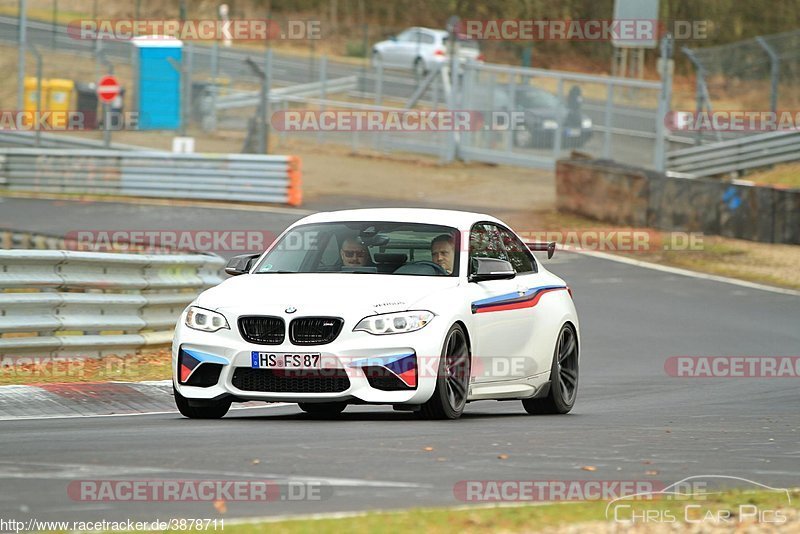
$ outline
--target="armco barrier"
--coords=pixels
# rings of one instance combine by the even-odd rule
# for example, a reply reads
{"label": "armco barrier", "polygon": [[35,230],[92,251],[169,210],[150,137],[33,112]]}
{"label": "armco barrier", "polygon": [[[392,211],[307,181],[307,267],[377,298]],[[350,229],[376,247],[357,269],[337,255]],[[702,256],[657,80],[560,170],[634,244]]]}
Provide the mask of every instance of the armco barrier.
{"label": "armco barrier", "polygon": [[63,355],[95,356],[128,351],[144,347],[170,344],[174,326],[182,310],[203,290],[221,282],[220,271],[225,261],[216,255],[148,255],[42,250],[0,250],[0,355],[4,357]]}
{"label": "armco barrier", "polygon": [[557,206],[560,211],[571,212],[619,225],[647,226],[670,231],[699,232],[770,243],[800,244],[800,190],[760,185],[740,180],[726,181],[704,178],[694,178],[670,173],[666,174],[616,163],[612,161],[575,158],[558,161],[556,173]]}
{"label": "armco barrier", "polygon": [[99,194],[167,198],[219,200],[278,203],[299,206],[302,202],[302,191],[300,161],[296,156],[279,156],[232,154],[179,154],[149,151],[27,149],[0,149],[0,176],[4,176],[9,190],[19,190],[56,193]]}

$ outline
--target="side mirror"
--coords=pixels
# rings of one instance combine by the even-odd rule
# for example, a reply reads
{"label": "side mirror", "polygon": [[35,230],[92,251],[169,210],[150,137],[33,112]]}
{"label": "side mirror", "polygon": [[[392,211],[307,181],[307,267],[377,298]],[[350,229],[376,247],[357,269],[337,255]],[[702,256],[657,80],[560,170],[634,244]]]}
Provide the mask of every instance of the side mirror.
{"label": "side mirror", "polygon": [[239,255],[234,257],[229,260],[225,268],[225,273],[231,276],[234,276],[248,273],[252,267],[254,262],[260,257],[260,254],[247,254],[245,255]]}
{"label": "side mirror", "polygon": [[516,276],[516,272],[510,262],[500,259],[475,257],[471,259],[472,265],[472,273],[469,278],[469,282],[478,282],[494,280],[512,279]]}

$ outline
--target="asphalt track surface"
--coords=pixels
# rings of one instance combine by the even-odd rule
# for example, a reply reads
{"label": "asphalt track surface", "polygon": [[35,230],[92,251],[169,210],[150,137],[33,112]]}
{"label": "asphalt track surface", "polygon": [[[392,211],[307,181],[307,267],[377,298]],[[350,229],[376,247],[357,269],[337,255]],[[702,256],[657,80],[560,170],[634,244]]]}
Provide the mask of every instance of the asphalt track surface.
{"label": "asphalt track surface", "polygon": [[[465,504],[454,497],[454,485],[463,480],[649,480],[668,484],[693,475],[727,475],[777,487],[800,487],[800,397],[797,378],[678,378],[667,376],[663,366],[669,356],[797,356],[800,349],[800,297],[689,277],[562,251],[546,265],[569,282],[581,317],[582,345],[579,397],[574,412],[565,416],[527,416],[518,402],[483,401],[470,404],[460,421],[425,422],[387,407],[350,407],[335,421],[314,420],[292,405],[235,411],[219,422],[185,420],[175,413],[133,416],[9,421],[0,422],[0,518],[66,520],[208,518],[221,517],[210,503],[78,502],[66,493],[71,481],[92,479],[200,479],[207,480],[270,479],[283,484],[322,484],[321,500],[227,503],[226,518]],[[5,200],[0,206],[0,223],[20,211],[27,225],[57,228],[61,212],[48,201]],[[214,225],[262,223],[266,228],[279,230],[297,216],[215,210]],[[134,206],[89,204],[81,216],[98,227],[107,208],[119,225],[142,221]],[[189,208],[150,208],[149,224],[192,225]],[[60,228],[68,228],[73,222],[61,220]]]}

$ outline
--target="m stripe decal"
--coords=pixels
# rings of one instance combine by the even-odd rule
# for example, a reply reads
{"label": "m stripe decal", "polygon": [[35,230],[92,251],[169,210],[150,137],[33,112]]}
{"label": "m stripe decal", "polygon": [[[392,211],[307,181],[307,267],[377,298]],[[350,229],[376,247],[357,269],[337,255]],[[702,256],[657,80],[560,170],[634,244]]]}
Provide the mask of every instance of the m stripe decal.
{"label": "m stripe decal", "polygon": [[552,291],[567,290],[566,286],[543,286],[530,289],[521,295],[518,293],[510,293],[473,302],[471,308],[473,314],[526,308],[535,306],[543,295]]}

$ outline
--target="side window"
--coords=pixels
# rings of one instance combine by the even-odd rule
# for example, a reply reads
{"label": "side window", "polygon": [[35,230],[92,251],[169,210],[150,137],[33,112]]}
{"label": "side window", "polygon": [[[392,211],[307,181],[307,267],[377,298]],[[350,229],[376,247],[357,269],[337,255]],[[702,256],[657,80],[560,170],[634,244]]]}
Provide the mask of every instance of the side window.
{"label": "side window", "polygon": [[529,273],[537,271],[535,261],[527,247],[519,238],[506,228],[500,228],[500,233],[504,248],[507,253],[509,260],[517,273]]}
{"label": "side window", "polygon": [[412,42],[416,37],[416,32],[411,30],[407,30],[397,35],[397,42]]}
{"label": "side window", "polygon": [[496,226],[488,223],[478,223],[472,227],[470,234],[469,254],[470,262],[470,271],[472,267],[472,258],[481,257],[500,259],[510,261],[502,245],[501,236],[500,232]]}
{"label": "side window", "polygon": [[420,33],[419,42],[426,45],[430,45],[434,44],[435,40],[434,36],[421,32]]}

